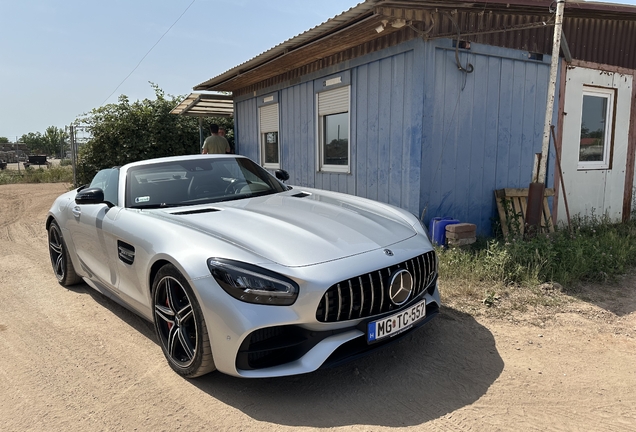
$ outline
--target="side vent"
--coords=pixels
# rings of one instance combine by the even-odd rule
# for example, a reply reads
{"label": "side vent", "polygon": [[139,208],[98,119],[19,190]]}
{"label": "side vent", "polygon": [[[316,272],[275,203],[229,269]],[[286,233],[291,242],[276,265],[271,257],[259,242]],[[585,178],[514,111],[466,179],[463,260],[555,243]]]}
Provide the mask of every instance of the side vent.
{"label": "side vent", "polygon": [[302,198],[312,195],[309,193],[304,192],[301,192],[294,194],[291,196],[298,198]]}
{"label": "side vent", "polygon": [[133,264],[135,255],[135,250],[133,246],[118,240],[117,244],[118,248],[118,256],[120,260],[126,264],[131,265]]}
{"label": "side vent", "polygon": [[186,211],[171,213],[174,215],[188,215],[205,213],[216,212],[221,210],[214,208],[203,208],[205,209],[201,209],[191,210]]}

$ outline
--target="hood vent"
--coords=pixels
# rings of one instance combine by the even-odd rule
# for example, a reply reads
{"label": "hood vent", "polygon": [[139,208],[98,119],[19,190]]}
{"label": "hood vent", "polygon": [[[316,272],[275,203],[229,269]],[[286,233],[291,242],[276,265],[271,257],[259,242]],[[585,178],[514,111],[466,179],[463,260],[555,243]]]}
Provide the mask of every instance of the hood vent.
{"label": "hood vent", "polygon": [[215,212],[220,211],[220,209],[212,208],[205,208],[203,209],[190,210],[186,211],[171,213],[174,215],[188,215],[206,213]]}
{"label": "hood vent", "polygon": [[298,198],[302,198],[312,195],[309,193],[304,192],[300,192],[292,195],[290,196]]}

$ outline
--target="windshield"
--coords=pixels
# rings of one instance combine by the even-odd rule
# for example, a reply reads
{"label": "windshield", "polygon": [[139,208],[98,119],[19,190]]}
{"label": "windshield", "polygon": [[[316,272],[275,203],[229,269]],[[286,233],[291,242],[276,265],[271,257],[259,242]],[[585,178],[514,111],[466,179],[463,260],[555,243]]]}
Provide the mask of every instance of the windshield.
{"label": "windshield", "polygon": [[170,207],[227,201],[282,192],[288,188],[248,158],[203,158],[150,164],[129,168],[127,175],[126,208],[151,208]]}

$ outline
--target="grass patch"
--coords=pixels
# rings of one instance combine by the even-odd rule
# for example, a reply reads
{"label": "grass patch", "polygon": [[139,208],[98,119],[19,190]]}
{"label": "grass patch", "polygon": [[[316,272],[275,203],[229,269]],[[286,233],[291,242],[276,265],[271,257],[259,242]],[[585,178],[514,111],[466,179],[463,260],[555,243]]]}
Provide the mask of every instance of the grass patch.
{"label": "grass patch", "polygon": [[569,300],[561,293],[576,289],[577,284],[584,282],[614,282],[636,265],[636,222],[612,223],[608,219],[592,216],[574,219],[571,231],[562,227],[553,233],[539,235],[534,238],[525,240],[518,236],[505,239],[482,239],[469,249],[438,249],[440,281],[440,289],[445,301],[466,307],[489,309],[497,307],[507,310],[524,310],[529,307],[553,306]]}
{"label": "grass patch", "polygon": [[0,185],[6,184],[27,183],[58,183],[60,182],[73,183],[73,176],[72,167],[68,166],[54,166],[47,169],[40,167],[36,168],[30,167],[20,171],[12,170],[6,170],[0,171]]}

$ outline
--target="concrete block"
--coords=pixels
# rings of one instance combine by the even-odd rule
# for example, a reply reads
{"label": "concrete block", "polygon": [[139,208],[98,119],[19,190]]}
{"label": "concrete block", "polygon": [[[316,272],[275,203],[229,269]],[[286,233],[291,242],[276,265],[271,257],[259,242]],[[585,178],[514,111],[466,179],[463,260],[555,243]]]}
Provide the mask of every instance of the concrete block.
{"label": "concrete block", "polygon": [[465,223],[458,223],[460,224],[456,224],[448,225],[446,227],[446,231],[447,233],[451,232],[453,233],[468,232],[476,232],[476,226],[475,224]]}
{"label": "concrete block", "polygon": [[446,234],[446,238],[449,239],[457,240],[458,239],[473,238],[477,237],[475,231],[471,231],[469,232],[447,232]]}
{"label": "concrete block", "polygon": [[476,242],[476,237],[469,237],[471,238],[457,239],[453,239],[447,238],[447,245],[450,246],[463,246],[472,244]]}

